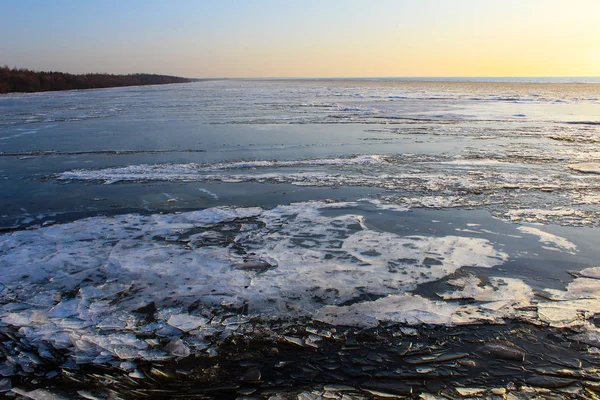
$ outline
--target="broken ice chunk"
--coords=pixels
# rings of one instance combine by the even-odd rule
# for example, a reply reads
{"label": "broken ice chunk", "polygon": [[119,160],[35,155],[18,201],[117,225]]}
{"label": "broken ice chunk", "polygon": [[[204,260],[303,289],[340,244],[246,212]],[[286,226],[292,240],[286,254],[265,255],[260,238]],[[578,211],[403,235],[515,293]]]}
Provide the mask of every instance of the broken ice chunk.
{"label": "broken ice chunk", "polygon": [[233,267],[240,270],[257,272],[260,273],[272,268],[277,267],[266,261],[260,260],[256,260],[254,261],[247,261],[242,263],[234,264]]}
{"label": "broken ice chunk", "polygon": [[600,279],[600,267],[590,267],[577,272],[573,272],[572,274],[579,277],[589,278],[596,279]]}
{"label": "broken ice chunk", "polygon": [[141,371],[137,370],[135,370],[129,374],[130,377],[138,379],[144,379],[145,377],[145,376]]}
{"label": "broken ice chunk", "polygon": [[125,328],[126,324],[125,322],[113,317],[110,317],[105,319],[99,323],[97,325],[98,328],[104,330],[120,330]]}
{"label": "broken ice chunk", "polygon": [[198,328],[208,323],[207,319],[202,317],[194,316],[187,314],[172,314],[167,321],[168,324],[185,332],[187,332]]}
{"label": "broken ice chunk", "polygon": [[49,317],[56,318],[66,318],[79,314],[77,309],[79,304],[79,299],[72,299],[70,300],[64,301],[52,308],[48,314]]}
{"label": "broken ice chunk", "polygon": [[2,322],[6,324],[17,326],[32,326],[45,323],[47,322],[47,317],[42,313],[38,311],[28,310],[18,313],[9,313],[5,314],[2,318]]}
{"label": "broken ice chunk", "polygon": [[0,393],[2,393],[10,391],[12,387],[12,383],[10,379],[4,378],[2,379],[0,379]]}
{"label": "broken ice chunk", "polygon": [[164,350],[176,357],[180,357],[183,358],[189,356],[191,352],[189,348],[181,339],[175,338],[168,343],[164,348]]}
{"label": "broken ice chunk", "polygon": [[486,392],[486,388],[465,388],[458,387],[454,389],[462,396],[465,397],[472,397],[480,395]]}
{"label": "broken ice chunk", "polygon": [[128,361],[125,361],[120,363],[119,368],[120,368],[125,371],[131,371],[135,370],[137,366],[136,363]]}
{"label": "broken ice chunk", "polygon": [[21,388],[14,388],[13,391],[18,394],[30,399],[37,400],[67,400],[67,398],[56,394],[44,389],[36,389],[32,391],[27,391]]}
{"label": "broken ice chunk", "polygon": [[525,354],[523,350],[515,345],[509,342],[503,343],[491,343],[487,344],[484,348],[489,354],[497,358],[508,360],[523,361],[525,358]]}

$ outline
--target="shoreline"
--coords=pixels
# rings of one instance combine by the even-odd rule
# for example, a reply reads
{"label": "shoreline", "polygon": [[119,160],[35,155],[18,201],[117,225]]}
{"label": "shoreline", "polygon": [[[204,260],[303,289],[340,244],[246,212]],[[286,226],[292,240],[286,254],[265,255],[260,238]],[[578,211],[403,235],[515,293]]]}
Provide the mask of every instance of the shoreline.
{"label": "shoreline", "polygon": [[192,83],[205,81],[205,79],[193,79],[187,82],[179,82],[161,83],[139,84],[126,85],[89,88],[66,89],[52,90],[44,90],[29,92],[19,91],[3,93],[0,93],[0,96],[17,95],[44,93],[70,92],[77,91],[89,91],[106,89],[110,89],[132,87],[139,87],[160,86]]}
{"label": "shoreline", "polygon": [[[189,354],[183,353],[177,359],[151,362],[122,362],[120,366],[92,365],[37,365],[34,369],[41,375],[37,384],[31,384],[25,375],[14,382],[13,391],[25,394],[42,392],[56,396],[73,396],[91,394],[101,397],[136,398],[170,398],[186,393],[191,397],[210,399],[230,399],[251,395],[265,399],[275,394],[282,396],[324,396],[334,398],[412,398],[438,393],[452,398],[494,396],[510,393],[514,396],[541,396],[570,394],[572,398],[583,398],[600,385],[595,374],[597,364],[596,355],[587,351],[589,346],[574,339],[574,332],[516,321],[508,321],[506,325],[410,326],[394,324],[386,327],[360,329],[309,322],[293,324],[283,321],[270,327],[258,323],[240,332],[233,331],[213,352]],[[176,348],[186,341],[186,337],[171,342],[169,346]]]}
{"label": "shoreline", "polygon": [[142,86],[177,83],[190,83],[200,80],[198,79],[175,76],[143,73],[125,74],[92,73],[84,74],[75,74],[47,71],[34,71],[22,68],[10,68],[6,66],[0,68],[0,94],[51,92],[69,90],[76,90],[97,89],[117,87]]}

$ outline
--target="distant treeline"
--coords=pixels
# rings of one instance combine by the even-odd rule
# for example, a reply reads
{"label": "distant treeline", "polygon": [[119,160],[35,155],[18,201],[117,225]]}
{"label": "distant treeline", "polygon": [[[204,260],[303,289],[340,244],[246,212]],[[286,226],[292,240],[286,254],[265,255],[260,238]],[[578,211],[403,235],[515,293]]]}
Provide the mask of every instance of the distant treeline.
{"label": "distant treeline", "polygon": [[39,72],[21,68],[11,68],[5,66],[0,68],[0,93],[23,92],[33,92],[101,88],[143,85],[179,83],[185,83],[195,81],[194,79],[163,75],[147,74],[116,75],[95,73],[78,75],[58,72]]}

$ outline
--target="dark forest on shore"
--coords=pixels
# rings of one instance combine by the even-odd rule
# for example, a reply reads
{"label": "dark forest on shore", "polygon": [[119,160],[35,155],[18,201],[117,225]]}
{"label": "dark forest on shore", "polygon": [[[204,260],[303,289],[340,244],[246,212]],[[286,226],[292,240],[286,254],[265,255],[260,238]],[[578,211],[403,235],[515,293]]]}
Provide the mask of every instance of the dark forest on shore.
{"label": "dark forest on shore", "polygon": [[0,68],[0,94],[16,92],[34,92],[102,88],[145,85],[179,83],[184,83],[196,81],[195,79],[164,75],[150,74],[140,74],[118,75],[98,73],[82,74],[73,74],[58,72],[43,72],[33,71],[22,68],[11,68],[5,66]]}

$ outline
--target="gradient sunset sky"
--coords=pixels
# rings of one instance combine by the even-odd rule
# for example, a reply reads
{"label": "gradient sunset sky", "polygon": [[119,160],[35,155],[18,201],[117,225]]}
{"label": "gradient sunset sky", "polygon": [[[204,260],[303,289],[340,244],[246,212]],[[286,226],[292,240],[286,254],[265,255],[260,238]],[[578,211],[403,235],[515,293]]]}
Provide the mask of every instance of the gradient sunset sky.
{"label": "gradient sunset sky", "polygon": [[410,76],[600,76],[600,0],[286,0],[216,0],[212,1],[92,0],[0,0],[0,64],[39,70],[52,70],[77,73],[92,72],[126,73],[139,72],[161,73],[193,77],[347,77]]}

